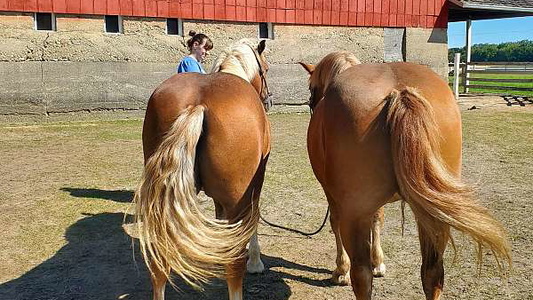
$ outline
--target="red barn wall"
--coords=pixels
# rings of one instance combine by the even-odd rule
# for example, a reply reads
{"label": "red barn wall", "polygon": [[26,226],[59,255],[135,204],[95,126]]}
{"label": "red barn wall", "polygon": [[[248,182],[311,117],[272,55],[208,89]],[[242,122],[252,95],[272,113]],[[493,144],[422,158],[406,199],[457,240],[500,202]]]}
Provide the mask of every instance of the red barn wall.
{"label": "red barn wall", "polygon": [[291,24],[351,26],[444,28],[447,26],[447,13],[446,0],[163,0],[22,0],[0,0],[0,11],[41,12],[48,12],[70,14],[118,15],[127,16],[172,18],[256,22],[267,22]]}

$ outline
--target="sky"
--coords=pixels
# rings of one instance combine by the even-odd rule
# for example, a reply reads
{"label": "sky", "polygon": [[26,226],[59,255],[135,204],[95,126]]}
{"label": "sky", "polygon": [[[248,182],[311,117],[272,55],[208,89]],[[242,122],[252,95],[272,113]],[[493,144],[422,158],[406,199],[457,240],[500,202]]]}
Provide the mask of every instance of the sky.
{"label": "sky", "polygon": [[[472,44],[487,43],[497,44],[505,42],[510,42],[524,40],[533,40],[533,17],[523,17],[519,18],[488,20],[472,21]],[[466,27],[465,22],[450,22],[448,30],[448,44],[450,48],[461,47],[466,46],[465,37]]]}

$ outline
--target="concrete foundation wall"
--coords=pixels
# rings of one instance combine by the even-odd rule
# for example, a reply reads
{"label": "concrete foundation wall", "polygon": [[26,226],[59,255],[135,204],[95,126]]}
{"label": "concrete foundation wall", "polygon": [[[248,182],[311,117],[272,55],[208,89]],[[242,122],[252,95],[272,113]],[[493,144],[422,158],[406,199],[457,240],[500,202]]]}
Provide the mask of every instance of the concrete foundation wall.
{"label": "concrete foundation wall", "polygon": [[442,78],[447,80],[448,68],[448,57],[447,34],[447,30],[439,28],[432,29],[414,28],[407,28],[405,38],[405,61],[425,65],[431,68],[441,76]]}
{"label": "concrete foundation wall", "polygon": [[5,78],[0,86],[0,114],[44,114],[60,112],[115,109],[144,109],[148,98],[153,90],[174,71],[174,66],[167,63],[119,62],[67,62],[29,61],[27,62],[0,62],[0,77]]}
{"label": "concrete foundation wall", "polygon": [[[39,114],[83,110],[106,109],[143,109],[153,89],[165,79],[174,74],[176,65],[182,57],[188,54],[185,44],[187,37],[166,35],[166,20],[151,18],[124,18],[124,34],[104,34],[104,17],[86,16],[57,15],[57,30],[53,33],[33,30],[33,15],[0,13],[0,40],[4,41],[0,46],[0,114]],[[271,66],[268,76],[269,85],[277,103],[290,104],[304,103],[308,99],[307,74],[296,62],[316,63],[329,52],[347,49],[355,54],[364,62],[383,62],[386,40],[383,28],[371,28],[281,25],[274,24],[275,39],[267,41],[267,58]],[[258,39],[258,25],[253,23],[186,22],[184,24],[184,32],[191,30],[204,33],[211,37],[215,46],[204,65],[208,69],[220,51],[230,44],[242,38]],[[420,59],[422,63],[434,64],[438,69],[447,62],[447,53],[424,58],[426,54],[422,53],[413,57],[406,54],[406,59]],[[409,28],[406,34],[407,42],[420,43],[427,34],[427,29],[409,33]],[[441,54],[442,45],[436,47]]]}

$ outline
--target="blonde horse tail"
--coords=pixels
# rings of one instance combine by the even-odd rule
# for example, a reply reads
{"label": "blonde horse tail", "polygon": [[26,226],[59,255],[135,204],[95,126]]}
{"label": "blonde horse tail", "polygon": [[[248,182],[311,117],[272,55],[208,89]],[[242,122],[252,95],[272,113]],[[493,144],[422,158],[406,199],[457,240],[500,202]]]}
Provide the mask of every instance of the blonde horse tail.
{"label": "blonde horse tail", "polygon": [[479,203],[473,196],[472,189],[468,187],[455,175],[448,170],[439,152],[439,132],[432,107],[428,101],[414,89],[407,87],[400,91],[395,90],[389,96],[389,106],[387,121],[390,131],[394,169],[402,198],[410,205],[420,226],[430,233],[434,233],[431,238],[433,243],[437,243],[437,234],[442,234],[442,225],[446,224],[472,237],[477,244],[478,264],[482,259],[482,246],[488,247],[495,255],[499,268],[503,262],[511,263],[510,246],[507,239],[505,230],[501,224],[492,217],[488,210]]}
{"label": "blonde horse tail", "polygon": [[224,267],[238,259],[243,257],[246,245],[256,228],[258,220],[258,211],[253,205],[243,213],[241,221],[234,224],[210,219],[203,214],[197,204],[198,197],[195,182],[195,166],[196,148],[202,132],[205,106],[190,106],[180,114],[171,127],[154,154],[147,160],[142,178],[134,197],[137,229],[137,233],[143,256],[151,274],[164,274],[174,286],[170,273],[173,271],[193,287],[201,289],[203,284],[211,278],[224,276]]}

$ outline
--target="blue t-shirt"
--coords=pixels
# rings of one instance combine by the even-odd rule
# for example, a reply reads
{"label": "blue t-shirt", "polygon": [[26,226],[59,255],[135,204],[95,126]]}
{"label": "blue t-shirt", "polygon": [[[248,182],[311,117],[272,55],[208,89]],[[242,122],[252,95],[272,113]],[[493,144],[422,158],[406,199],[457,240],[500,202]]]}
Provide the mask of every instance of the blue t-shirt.
{"label": "blue t-shirt", "polygon": [[197,60],[190,56],[186,56],[186,57],[182,59],[182,60],[177,67],[177,73],[193,72],[205,74],[206,73],[202,66],[201,65]]}

